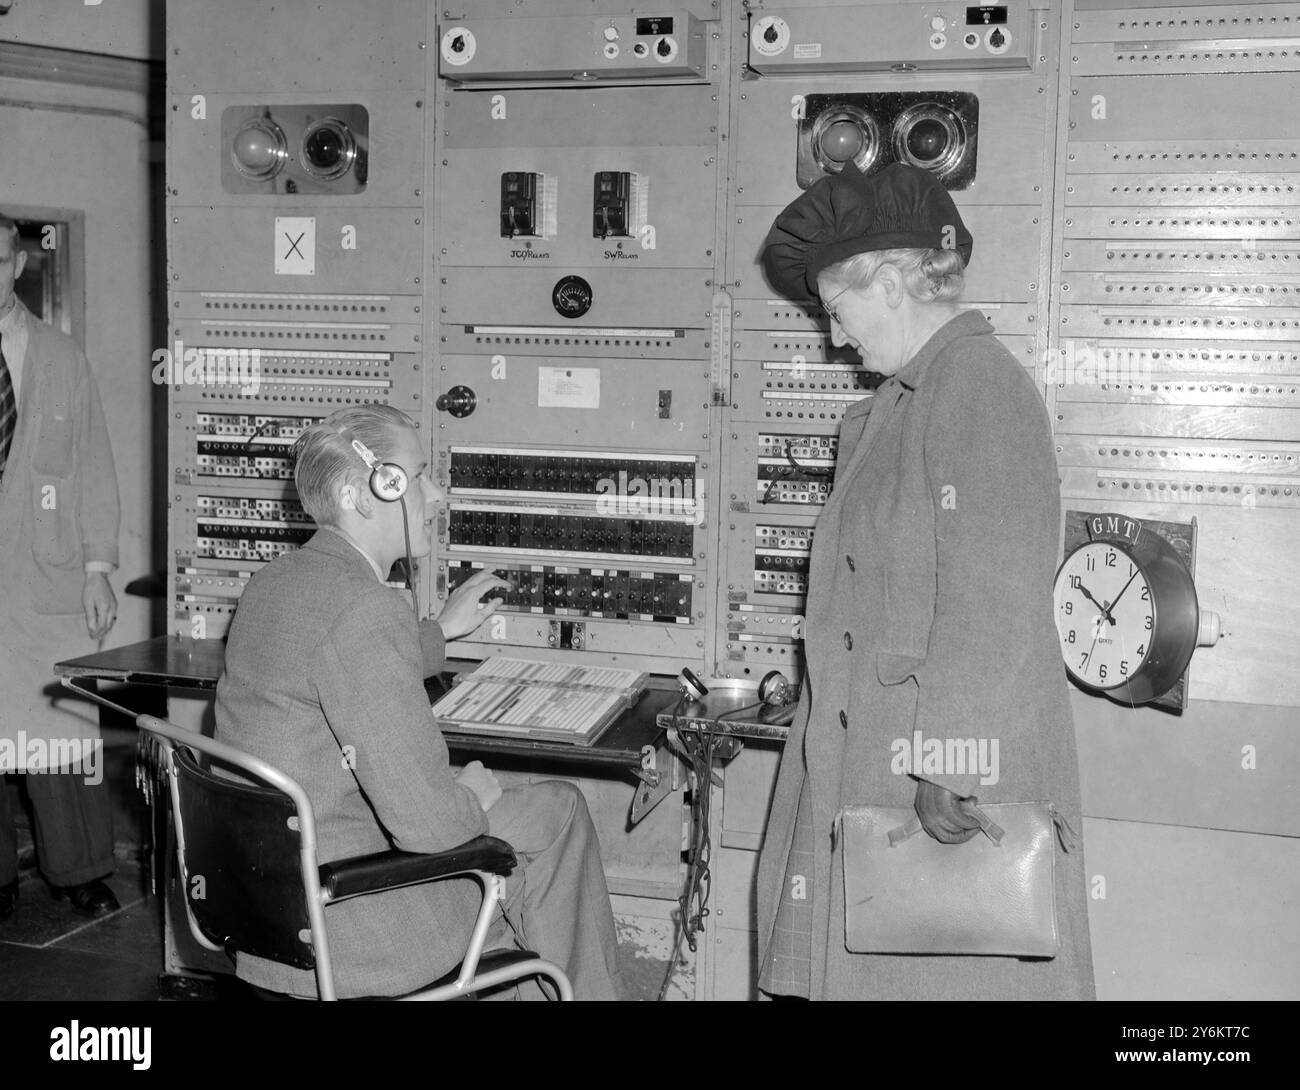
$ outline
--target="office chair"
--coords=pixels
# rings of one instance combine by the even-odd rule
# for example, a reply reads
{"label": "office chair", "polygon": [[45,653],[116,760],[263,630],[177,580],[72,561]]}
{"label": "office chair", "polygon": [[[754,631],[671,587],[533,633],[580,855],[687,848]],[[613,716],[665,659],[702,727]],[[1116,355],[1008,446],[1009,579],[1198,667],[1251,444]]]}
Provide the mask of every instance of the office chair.
{"label": "office chair", "polygon": [[[562,1001],[574,998],[570,983],[561,969],[530,951],[482,951],[489,927],[516,859],[509,843],[484,835],[448,851],[432,854],[386,851],[320,864],[316,855],[316,827],[311,802],[299,784],[274,767],[228,745],[152,716],[139,714],[135,723],[158,744],[160,771],[170,785],[179,868],[190,931],[202,946],[231,955],[241,952],[315,971],[320,1000],[337,999],[327,937],[326,908],[343,900],[425,882],[468,876],[479,880],[485,895],[461,967],[426,989],[399,998],[410,1000],[438,1000],[469,996],[492,987],[535,976],[550,980]],[[257,781],[260,787],[219,776],[199,765],[195,752]]]}

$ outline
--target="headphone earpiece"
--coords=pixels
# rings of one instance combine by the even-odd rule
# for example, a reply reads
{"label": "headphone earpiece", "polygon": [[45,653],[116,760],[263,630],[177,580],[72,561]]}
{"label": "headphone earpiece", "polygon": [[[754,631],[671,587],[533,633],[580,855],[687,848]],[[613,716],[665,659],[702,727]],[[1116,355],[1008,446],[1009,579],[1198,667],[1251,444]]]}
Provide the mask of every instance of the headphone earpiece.
{"label": "headphone earpiece", "polygon": [[702,701],[710,690],[689,668],[683,668],[678,679],[681,685],[681,690],[684,696],[693,701]]}
{"label": "headphone earpiece", "polygon": [[409,486],[409,481],[406,471],[399,465],[389,462],[380,462],[371,450],[349,431],[344,433],[350,440],[350,444],[371,471],[369,485],[372,494],[382,502],[393,502],[399,500],[404,496]]}
{"label": "headphone earpiece", "polygon": [[764,675],[758,685],[758,697],[768,706],[784,707],[797,702],[797,692],[784,675],[779,670],[773,670]]}

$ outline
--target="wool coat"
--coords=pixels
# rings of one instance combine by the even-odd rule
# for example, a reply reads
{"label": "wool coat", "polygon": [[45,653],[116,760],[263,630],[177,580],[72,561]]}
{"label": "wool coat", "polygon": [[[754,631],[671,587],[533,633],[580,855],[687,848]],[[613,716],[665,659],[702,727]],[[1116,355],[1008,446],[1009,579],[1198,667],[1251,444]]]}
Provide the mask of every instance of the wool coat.
{"label": "wool coat", "polygon": [[87,634],[82,598],[86,561],[118,564],[119,498],[110,441],[96,385],[84,353],[74,339],[33,317],[18,300],[29,336],[22,367],[16,430],[0,485],[0,710],[0,743],[17,757],[16,769],[4,763],[3,772],[59,765],[58,752],[81,753],[99,737],[96,710],[74,701],[53,702],[50,693],[58,693],[52,669],[54,662],[94,652],[96,645]]}
{"label": "wool coat", "polygon": [[[790,991],[772,973],[789,938],[778,925],[793,907],[811,935],[805,988],[812,999],[1073,999],[1094,997],[1081,838],[1069,855],[1056,850],[1056,909],[1062,944],[1056,959],[867,955],[847,952],[842,861],[832,833],[839,810],[852,803],[912,807],[917,784],[910,771],[983,803],[1049,800],[1082,833],[1075,738],[1050,601],[1059,540],[1059,483],[1046,409],[1029,375],[999,342],[981,314],[966,310],[946,323],[897,374],[844,416],[839,444],[835,487],[814,529],[807,605],[805,686],[778,773],[758,874],[759,980],[764,991]],[[975,739],[998,743],[997,781],[973,768],[913,769],[899,755],[920,739]]]}

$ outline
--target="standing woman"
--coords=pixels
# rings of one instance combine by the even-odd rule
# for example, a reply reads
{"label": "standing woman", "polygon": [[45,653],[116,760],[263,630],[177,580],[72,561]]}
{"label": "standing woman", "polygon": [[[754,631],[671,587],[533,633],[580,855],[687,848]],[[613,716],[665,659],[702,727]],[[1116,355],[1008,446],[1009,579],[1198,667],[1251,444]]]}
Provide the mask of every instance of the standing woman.
{"label": "standing woman", "polygon": [[[1082,847],[1056,857],[1056,912],[1061,942],[1055,959],[857,954],[846,951],[843,865],[833,833],[837,813],[853,803],[914,808],[926,833],[943,843],[960,844],[979,828],[960,800],[975,794],[981,803],[1051,801],[1075,829],[1081,828],[1077,751],[1050,602],[1059,531],[1059,484],[1046,408],[1030,377],[995,337],[983,315],[957,306],[973,243],[947,190],[927,171],[895,163],[869,178],[850,167],[815,184],[777,216],[762,258],[770,282],[792,299],[818,298],[830,317],[832,342],[854,347],[867,370],[886,377],[873,396],[844,413],[833,492],[815,527],[806,612],[807,683],[783,755],[758,871],[759,987],[768,994],[840,999],[1094,999]],[[983,776],[973,769],[915,770],[898,755],[927,739],[973,739],[997,759]]]}

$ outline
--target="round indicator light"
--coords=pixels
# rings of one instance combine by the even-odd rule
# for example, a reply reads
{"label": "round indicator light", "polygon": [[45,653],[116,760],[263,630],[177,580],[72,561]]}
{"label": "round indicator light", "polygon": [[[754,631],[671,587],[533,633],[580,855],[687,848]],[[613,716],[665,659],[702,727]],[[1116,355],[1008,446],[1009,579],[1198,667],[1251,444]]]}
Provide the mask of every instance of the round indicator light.
{"label": "round indicator light", "polygon": [[337,119],[327,118],[311,124],[304,134],[302,142],[302,159],[305,169],[314,176],[326,180],[332,180],[343,176],[350,170],[356,158],[357,152],[355,141],[348,126]]}
{"label": "round indicator light", "polygon": [[231,148],[231,159],[237,170],[246,177],[255,180],[268,180],[278,174],[288,160],[287,146],[283,131],[269,118],[259,118],[248,124],[235,135]]}

